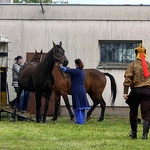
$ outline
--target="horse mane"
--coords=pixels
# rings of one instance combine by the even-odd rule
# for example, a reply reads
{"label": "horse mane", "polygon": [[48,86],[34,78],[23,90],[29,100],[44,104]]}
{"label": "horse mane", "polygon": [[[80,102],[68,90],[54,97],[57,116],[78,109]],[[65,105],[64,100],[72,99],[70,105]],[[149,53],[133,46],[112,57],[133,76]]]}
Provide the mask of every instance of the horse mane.
{"label": "horse mane", "polygon": [[51,59],[48,57],[52,56],[50,57],[55,56],[50,54],[53,53],[53,47],[49,52],[44,55],[44,57],[41,62],[46,61],[44,60]]}

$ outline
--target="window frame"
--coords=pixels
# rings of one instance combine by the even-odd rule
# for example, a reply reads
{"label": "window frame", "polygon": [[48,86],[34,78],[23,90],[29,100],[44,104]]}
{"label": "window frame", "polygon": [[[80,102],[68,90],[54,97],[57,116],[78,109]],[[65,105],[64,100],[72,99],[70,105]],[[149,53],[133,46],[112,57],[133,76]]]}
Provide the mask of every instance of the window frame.
{"label": "window frame", "polygon": [[139,45],[141,42],[142,44],[142,40],[99,40],[99,42],[98,40],[100,53],[99,57],[100,55],[99,59],[99,63],[97,67],[99,69],[126,69],[127,65],[131,62],[101,62],[101,44],[105,44],[103,43],[110,44],[114,44],[112,43],[117,44],[117,43],[120,44],[124,44],[131,43]]}

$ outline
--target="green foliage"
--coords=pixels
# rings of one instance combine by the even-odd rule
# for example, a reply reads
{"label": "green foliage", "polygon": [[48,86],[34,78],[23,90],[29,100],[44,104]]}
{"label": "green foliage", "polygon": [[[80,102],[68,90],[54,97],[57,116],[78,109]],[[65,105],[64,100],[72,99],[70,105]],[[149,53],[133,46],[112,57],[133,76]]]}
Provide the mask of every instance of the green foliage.
{"label": "green foliage", "polygon": [[44,3],[52,3],[52,0],[13,0],[14,3],[38,3],[42,1]]}
{"label": "green foliage", "polygon": [[41,3],[39,2],[46,3],[68,3],[68,1],[66,0],[13,0],[14,3]]}
{"label": "green foliage", "polygon": [[36,123],[28,121],[26,122],[9,122],[8,119],[2,118],[2,121],[0,121],[0,149],[3,150],[71,150],[128,150],[149,150],[149,146],[150,146],[149,142],[150,138],[147,140],[141,140],[142,130],[142,124],[138,125],[138,139],[133,140],[128,136],[130,131],[129,120],[128,118],[115,116],[108,116],[108,114],[103,122],[97,122],[98,117],[94,117],[83,125],[78,125],[73,123],[69,121],[69,117],[59,117],[57,122],[51,122],[49,117],[47,120],[47,123],[43,124],[44,123]]}
{"label": "green foliage", "polygon": [[58,3],[63,4],[64,3],[68,3],[68,0],[52,0],[52,3]]}

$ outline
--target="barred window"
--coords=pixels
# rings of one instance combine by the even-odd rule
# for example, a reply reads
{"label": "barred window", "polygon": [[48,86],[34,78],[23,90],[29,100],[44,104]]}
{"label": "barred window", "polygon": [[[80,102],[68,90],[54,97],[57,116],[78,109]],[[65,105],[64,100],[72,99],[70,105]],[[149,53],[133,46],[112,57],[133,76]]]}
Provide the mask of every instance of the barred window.
{"label": "barred window", "polygon": [[100,60],[98,68],[121,68],[121,69],[125,68],[128,64],[129,63],[135,60],[135,48],[143,41],[99,41],[100,47]]}

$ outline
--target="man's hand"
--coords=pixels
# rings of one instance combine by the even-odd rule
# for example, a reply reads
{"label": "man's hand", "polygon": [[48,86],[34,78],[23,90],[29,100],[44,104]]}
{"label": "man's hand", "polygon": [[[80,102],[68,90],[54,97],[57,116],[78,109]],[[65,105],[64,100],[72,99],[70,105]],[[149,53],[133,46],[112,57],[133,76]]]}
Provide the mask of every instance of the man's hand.
{"label": "man's hand", "polygon": [[128,98],[128,94],[124,94],[123,97],[126,101]]}

